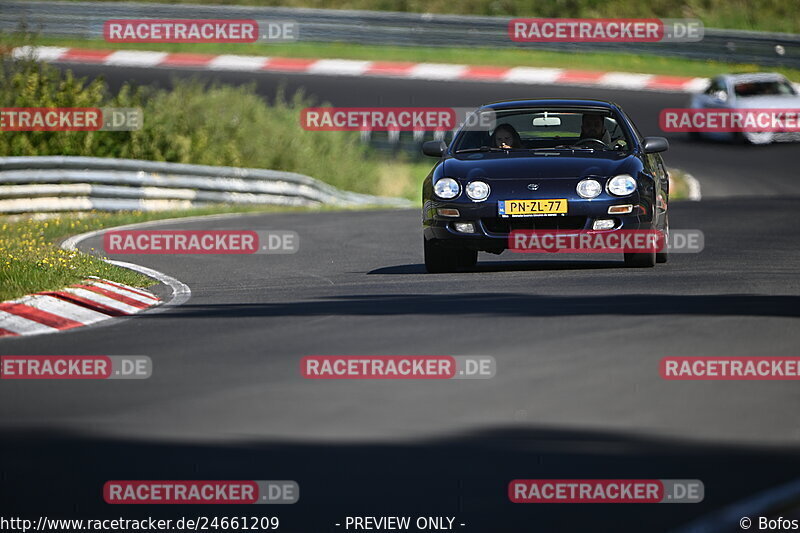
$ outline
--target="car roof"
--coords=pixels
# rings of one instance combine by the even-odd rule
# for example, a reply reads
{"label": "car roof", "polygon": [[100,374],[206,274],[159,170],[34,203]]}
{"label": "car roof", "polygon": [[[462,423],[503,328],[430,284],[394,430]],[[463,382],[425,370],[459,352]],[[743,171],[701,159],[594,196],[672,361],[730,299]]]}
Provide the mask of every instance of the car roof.
{"label": "car roof", "polygon": [[753,73],[731,74],[722,75],[722,77],[733,83],[745,83],[752,82],[785,80],[786,78],[778,73],[772,72],[770,73]]}
{"label": "car roof", "polygon": [[499,110],[512,109],[524,107],[542,107],[546,106],[563,107],[589,107],[602,108],[612,110],[619,110],[619,108],[615,103],[603,100],[589,99],[569,99],[547,98],[524,100],[508,100],[495,102],[484,105],[483,107],[495,110]]}

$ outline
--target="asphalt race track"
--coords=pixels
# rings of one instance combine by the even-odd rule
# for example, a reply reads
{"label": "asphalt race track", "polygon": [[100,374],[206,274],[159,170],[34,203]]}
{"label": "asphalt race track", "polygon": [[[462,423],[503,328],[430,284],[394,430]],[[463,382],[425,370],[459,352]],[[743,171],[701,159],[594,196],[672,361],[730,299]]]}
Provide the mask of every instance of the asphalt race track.
{"label": "asphalt race track", "polygon": [[[703,201],[671,204],[671,227],[703,230],[707,247],[701,254],[675,254],[654,269],[624,269],[620,257],[481,255],[476,272],[439,275],[424,274],[419,210],[271,214],[166,224],[163,229],[227,229],[292,230],[300,234],[300,251],[295,255],[213,256],[117,256],[165,272],[191,286],[193,296],[186,305],[74,332],[1,341],[0,353],[20,355],[149,355],[154,361],[154,376],[147,381],[3,382],[0,388],[0,500],[17,515],[84,516],[278,515],[284,531],[334,532],[347,515],[439,515],[456,517],[457,530],[478,532],[667,531],[761,491],[800,477],[799,391],[792,381],[755,382],[665,381],[659,377],[658,362],[665,356],[796,356],[800,338],[798,145],[745,147],[706,142],[693,144],[675,135],[666,162],[693,173],[703,185]],[[197,75],[231,83],[256,82],[260,93],[271,98],[280,84],[337,105],[465,106],[514,97],[583,96],[615,100],[625,108],[645,135],[658,135],[658,110],[686,105],[687,95],[484,83],[421,82],[378,79],[265,74],[249,75],[102,67],[112,85],[127,80],[165,84],[175,75]],[[102,502],[102,484],[109,479],[293,479],[301,486],[301,502],[291,507],[112,507]],[[702,479],[706,501],[682,505],[514,505],[507,500],[507,484],[515,478],[607,478]],[[301,356],[328,355],[491,355],[497,359],[497,376],[488,380],[414,381],[313,381],[299,376]],[[98,67],[74,66],[79,75],[97,74]],[[103,248],[97,237],[83,242],[81,249]]]}

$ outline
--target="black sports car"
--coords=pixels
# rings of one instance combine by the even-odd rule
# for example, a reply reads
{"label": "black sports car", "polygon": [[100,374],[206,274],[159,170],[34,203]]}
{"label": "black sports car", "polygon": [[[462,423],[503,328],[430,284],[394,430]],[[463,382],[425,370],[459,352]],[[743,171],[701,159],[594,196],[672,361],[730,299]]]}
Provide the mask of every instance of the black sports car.
{"label": "black sports car", "polygon": [[[589,230],[599,232],[614,232],[620,230],[656,230],[668,233],[668,175],[659,152],[668,150],[668,141],[662,137],[643,137],[619,106],[608,101],[542,99],[498,102],[481,107],[473,117],[479,117],[460,129],[449,146],[439,140],[423,143],[424,154],[441,158],[424,181],[422,190],[425,264],[428,272],[445,272],[474,267],[478,251],[500,253],[508,248],[508,235],[515,230]],[[658,251],[625,254],[625,265],[647,267],[667,260],[666,247]]]}

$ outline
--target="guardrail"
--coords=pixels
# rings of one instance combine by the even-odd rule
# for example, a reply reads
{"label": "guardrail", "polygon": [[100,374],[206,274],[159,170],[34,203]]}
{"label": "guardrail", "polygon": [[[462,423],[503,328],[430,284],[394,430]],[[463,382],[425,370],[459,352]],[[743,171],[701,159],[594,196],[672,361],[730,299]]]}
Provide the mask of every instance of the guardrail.
{"label": "guardrail", "polygon": [[298,23],[298,40],[305,41],[418,46],[430,47],[445,46],[498,48],[505,47],[578,52],[606,51],[753,63],[771,66],[800,67],[800,35],[705,28],[704,41],[687,43],[538,43],[534,45],[513,42],[508,38],[507,27],[510,17],[463,16],[345,10],[301,9],[275,7],[221,6],[182,4],[92,2],[4,1],[0,16],[0,31],[7,32],[17,30],[21,22],[45,36],[60,36],[78,38],[102,38],[103,21],[113,18],[162,18],[166,19],[211,18],[252,19],[260,20],[291,19]]}
{"label": "guardrail", "polygon": [[343,191],[305,175],[271,170],[182,164],[122,159],[58,156],[0,158],[0,213],[17,213],[98,210],[110,211],[125,210],[150,211],[196,207],[211,204],[262,204],[292,206],[314,206],[329,205],[347,207],[375,205],[390,207],[408,207],[412,203],[405,199],[373,196]]}

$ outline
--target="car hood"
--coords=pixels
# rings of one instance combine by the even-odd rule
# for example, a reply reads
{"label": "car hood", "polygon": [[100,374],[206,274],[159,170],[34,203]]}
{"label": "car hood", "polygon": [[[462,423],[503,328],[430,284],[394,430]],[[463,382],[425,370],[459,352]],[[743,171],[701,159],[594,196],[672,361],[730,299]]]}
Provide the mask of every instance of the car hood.
{"label": "car hood", "polygon": [[476,179],[480,178],[499,179],[581,178],[591,176],[603,176],[607,177],[625,173],[634,175],[641,170],[641,162],[633,155],[626,156],[613,152],[603,155],[594,154],[574,156],[570,155],[532,156],[525,154],[512,154],[482,153],[449,158],[443,162],[442,176],[458,179]]}
{"label": "car hood", "polygon": [[762,108],[767,109],[800,108],[800,96],[785,95],[783,96],[758,96],[742,98],[737,98],[736,102],[734,107],[742,109],[757,109]]}

